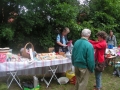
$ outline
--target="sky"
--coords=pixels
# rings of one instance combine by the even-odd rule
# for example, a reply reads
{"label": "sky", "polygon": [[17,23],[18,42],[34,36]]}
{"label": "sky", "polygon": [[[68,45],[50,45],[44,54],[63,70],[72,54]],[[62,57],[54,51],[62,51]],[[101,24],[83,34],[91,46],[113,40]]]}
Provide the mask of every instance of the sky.
{"label": "sky", "polygon": [[[77,0],[80,1],[80,4],[84,4],[84,1],[86,0]],[[89,1],[91,0],[87,0]]]}
{"label": "sky", "polygon": [[81,4],[83,4],[84,0],[77,0],[80,1]]}

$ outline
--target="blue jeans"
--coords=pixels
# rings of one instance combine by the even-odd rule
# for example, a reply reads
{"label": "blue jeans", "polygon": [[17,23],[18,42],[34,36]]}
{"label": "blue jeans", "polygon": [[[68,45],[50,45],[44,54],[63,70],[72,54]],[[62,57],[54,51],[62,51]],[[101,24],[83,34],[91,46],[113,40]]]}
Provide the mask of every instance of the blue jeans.
{"label": "blue jeans", "polygon": [[101,80],[102,72],[96,71],[95,69],[95,74],[96,84],[96,88],[99,89],[101,88]]}

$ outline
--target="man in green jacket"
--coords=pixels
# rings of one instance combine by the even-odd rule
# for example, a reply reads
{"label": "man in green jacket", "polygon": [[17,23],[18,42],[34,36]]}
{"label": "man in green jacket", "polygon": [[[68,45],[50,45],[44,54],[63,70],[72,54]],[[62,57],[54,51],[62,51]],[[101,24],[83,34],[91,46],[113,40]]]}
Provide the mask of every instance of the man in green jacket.
{"label": "man in green jacket", "polygon": [[83,31],[82,29],[81,37],[82,35],[81,39],[77,40],[74,45],[72,53],[72,63],[75,68],[75,72],[76,80],[75,90],[86,90],[86,89],[88,82],[90,72],[92,73],[94,70],[95,65],[94,54],[94,49],[91,43],[90,44],[88,40],[91,34],[91,31],[88,29],[84,29]]}

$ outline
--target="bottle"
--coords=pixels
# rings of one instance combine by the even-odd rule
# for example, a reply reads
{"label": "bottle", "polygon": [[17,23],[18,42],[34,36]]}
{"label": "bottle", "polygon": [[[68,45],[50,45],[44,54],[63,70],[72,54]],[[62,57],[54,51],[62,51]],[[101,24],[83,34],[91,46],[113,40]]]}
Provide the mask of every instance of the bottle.
{"label": "bottle", "polygon": [[35,76],[33,76],[34,82],[34,88],[35,88],[39,85],[39,81],[37,77]]}

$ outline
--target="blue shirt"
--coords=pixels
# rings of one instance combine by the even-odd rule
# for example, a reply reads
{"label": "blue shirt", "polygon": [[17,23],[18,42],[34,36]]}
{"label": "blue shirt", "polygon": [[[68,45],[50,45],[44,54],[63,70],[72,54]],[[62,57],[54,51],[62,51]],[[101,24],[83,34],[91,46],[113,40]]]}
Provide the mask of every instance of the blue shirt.
{"label": "blue shirt", "polygon": [[[66,41],[64,36],[62,36],[63,43],[65,46],[67,42]],[[58,34],[57,37],[56,41],[57,39],[57,42],[60,42],[60,34]]]}

